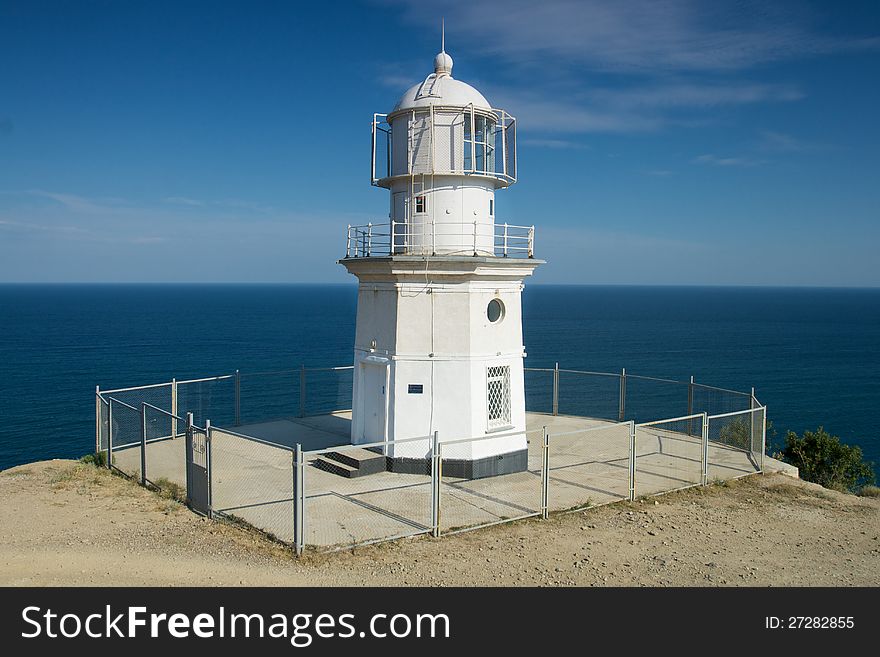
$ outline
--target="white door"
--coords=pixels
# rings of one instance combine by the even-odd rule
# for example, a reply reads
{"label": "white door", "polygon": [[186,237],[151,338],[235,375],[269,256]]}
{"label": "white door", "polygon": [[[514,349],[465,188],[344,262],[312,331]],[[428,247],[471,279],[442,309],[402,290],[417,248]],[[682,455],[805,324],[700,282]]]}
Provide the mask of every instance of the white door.
{"label": "white door", "polygon": [[379,442],[385,440],[386,377],[386,367],[382,365],[363,364],[363,400],[364,404],[363,423],[363,433],[362,437],[364,442]]}

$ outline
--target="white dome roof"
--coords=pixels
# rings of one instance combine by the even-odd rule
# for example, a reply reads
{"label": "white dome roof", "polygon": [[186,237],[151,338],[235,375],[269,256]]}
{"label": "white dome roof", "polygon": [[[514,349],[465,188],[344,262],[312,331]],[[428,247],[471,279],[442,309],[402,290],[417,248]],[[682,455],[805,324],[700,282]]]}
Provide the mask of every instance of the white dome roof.
{"label": "white dome roof", "polygon": [[392,113],[402,110],[432,105],[453,106],[469,106],[472,102],[475,107],[491,109],[490,103],[480,92],[470,85],[461,81],[454,79],[451,75],[453,60],[447,53],[441,52],[434,58],[435,72],[430,75],[423,81],[410,87],[401,97],[393,109]]}

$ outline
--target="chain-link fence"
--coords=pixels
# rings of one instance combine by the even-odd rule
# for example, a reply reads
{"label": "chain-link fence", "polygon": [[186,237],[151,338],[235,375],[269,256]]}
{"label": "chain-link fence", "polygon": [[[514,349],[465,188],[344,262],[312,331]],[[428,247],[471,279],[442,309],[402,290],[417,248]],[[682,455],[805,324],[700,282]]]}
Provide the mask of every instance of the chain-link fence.
{"label": "chain-link fence", "polygon": [[708,417],[708,470],[707,475],[709,480],[724,480],[762,471],[762,457],[764,449],[764,407],[759,407],[754,409],[723,414]]}
{"label": "chain-link fence", "polygon": [[211,426],[210,431],[210,502],[213,513],[245,522],[286,543],[291,543],[294,538],[294,453],[291,448],[273,444],[240,434],[232,430]]}
{"label": "chain-link fence", "polygon": [[167,408],[170,412],[180,414],[192,413],[194,425],[204,426],[209,419],[225,426],[232,426],[236,424],[237,394],[236,374],[213,377],[176,382],[176,402],[174,408]]}
{"label": "chain-link fence", "polygon": [[631,435],[633,428],[632,422],[609,424],[605,423],[581,430],[563,432],[547,436],[548,480],[547,502],[550,511],[575,510],[630,498]]}
{"label": "chain-link fence", "polygon": [[688,383],[665,379],[628,374],[625,377],[624,415],[623,419],[632,420],[639,424],[662,418],[684,416],[692,413],[688,408]]}
{"label": "chain-link fence", "polygon": [[108,415],[110,427],[108,441],[108,462],[112,467],[129,476],[141,480],[142,466],[142,419],[140,409],[111,397],[108,399],[109,407]]}
{"label": "chain-link fence", "polygon": [[618,421],[620,414],[620,374],[588,372],[560,369],[557,375],[557,395],[556,414],[602,419],[612,421]]}
{"label": "chain-link fence", "polygon": [[328,414],[344,410],[351,410],[352,406],[353,374],[353,366],[326,368],[308,368],[301,371],[301,403],[300,416],[306,416]]}
{"label": "chain-link fence", "polygon": [[539,515],[542,510],[541,430],[442,442],[439,446],[440,465],[439,526],[440,533],[451,533]]}
{"label": "chain-link fence", "polygon": [[186,457],[185,443],[186,439],[186,420],[149,404],[143,404],[145,437],[144,450],[145,481],[175,497],[181,497],[186,487],[185,461]]}
{"label": "chain-link fence", "polygon": [[748,393],[739,392],[691,382],[692,397],[691,412],[696,413],[705,413],[712,416],[751,409],[752,396]]}
{"label": "chain-link fence", "polygon": [[109,433],[110,421],[109,414],[110,402],[100,392],[96,392],[96,442],[95,449],[96,453],[102,453],[106,452],[109,440]]}
{"label": "chain-link fence", "polygon": [[238,424],[256,423],[271,419],[295,417],[301,414],[301,381],[303,377],[301,369],[246,373],[240,373],[239,400],[240,418]]}
{"label": "chain-link fence", "polygon": [[[632,375],[561,369],[557,367],[525,370],[528,431],[495,433],[462,439],[437,435],[356,446],[348,444],[302,452],[302,441],[347,440],[347,432],[328,433],[330,427],[349,421],[343,411],[350,407],[353,367],[288,370],[221,376],[106,392],[96,392],[96,448],[106,454],[109,466],[147,484],[170,490],[199,512],[249,524],[300,551],[306,547],[327,551],[421,534],[440,535],[675,490],[762,471],[765,447],[766,410],[753,395],[699,384]],[[259,436],[256,425],[281,418],[295,427],[295,439],[278,434],[283,445]],[[674,410],[681,413],[673,418],[636,422],[643,417],[668,417]],[[333,414],[331,423],[313,417]]]}
{"label": "chain-link fence", "polygon": [[528,411],[536,413],[553,414],[555,383],[554,370],[545,368],[525,368],[524,375],[525,403]]}
{"label": "chain-link fence", "polygon": [[692,435],[694,422],[702,422],[704,415],[693,415],[674,419],[635,425],[635,434],[634,495],[638,497],[675,490],[703,483],[705,468],[704,457],[705,449],[702,435]]}
{"label": "chain-link fence", "polygon": [[434,525],[432,515],[434,507],[432,438],[418,438],[361,446],[344,446],[307,452],[302,454],[303,538],[305,545],[325,550],[364,544],[430,532]]}

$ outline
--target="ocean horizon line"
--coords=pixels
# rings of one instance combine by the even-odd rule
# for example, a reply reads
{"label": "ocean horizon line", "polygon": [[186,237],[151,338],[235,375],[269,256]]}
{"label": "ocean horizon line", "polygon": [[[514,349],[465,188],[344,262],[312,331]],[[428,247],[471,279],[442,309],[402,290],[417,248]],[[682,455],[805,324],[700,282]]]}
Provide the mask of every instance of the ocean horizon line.
{"label": "ocean horizon line", "polygon": [[[0,287],[174,287],[356,287],[358,282],[252,282],[194,281],[118,281],[0,281]],[[606,288],[700,289],[743,289],[766,290],[829,290],[880,291],[880,286],[836,285],[732,284],[678,283],[578,283],[530,282],[527,287]]]}

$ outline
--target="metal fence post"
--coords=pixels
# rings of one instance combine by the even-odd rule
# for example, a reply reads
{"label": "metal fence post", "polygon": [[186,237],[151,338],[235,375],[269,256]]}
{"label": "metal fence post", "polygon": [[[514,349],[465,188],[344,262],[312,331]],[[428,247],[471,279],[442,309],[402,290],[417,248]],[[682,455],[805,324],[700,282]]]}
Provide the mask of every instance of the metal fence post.
{"label": "metal fence post", "polygon": [[305,417],[306,395],[306,370],[304,365],[301,365],[300,374],[300,392],[299,413],[299,417]]}
{"label": "metal fence post", "polygon": [[212,456],[211,439],[212,429],[210,420],[206,420],[206,439],[205,437],[206,463],[207,493],[207,518],[213,519],[212,494]]}
{"label": "metal fence post", "polygon": [[[694,383],[695,379],[691,374],[688,386],[687,415],[689,416],[693,415],[694,391]],[[689,421],[688,435],[690,436],[694,435],[693,419],[692,417]]]}
{"label": "metal fence post", "polygon": [[101,404],[102,402],[100,394],[100,386],[96,386],[96,444],[95,453],[98,454],[101,450],[101,438],[102,428],[101,430],[102,421]]}
{"label": "metal fence post", "polygon": [[107,453],[107,468],[112,470],[112,447],[113,429],[112,431],[113,423],[112,411],[113,409],[112,405],[113,399],[108,397],[108,430],[107,435],[108,437],[106,455]]}
{"label": "metal fence post", "polygon": [[558,405],[559,383],[559,367],[558,362],[555,365],[553,373],[553,381],[552,414],[557,417],[558,414]]}
{"label": "metal fence post", "polygon": [[176,378],[173,378],[171,382],[171,394],[172,434],[172,438],[176,438],[178,435],[177,417],[179,416],[178,409],[178,391]]}
{"label": "metal fence post", "polygon": [[432,451],[431,466],[432,488],[431,502],[432,506],[431,518],[432,526],[432,536],[439,537],[440,529],[440,457],[439,431],[434,431],[432,438]]}
{"label": "metal fence post", "polygon": [[550,435],[547,431],[546,425],[542,430],[542,474],[541,481],[542,485],[541,504],[541,515],[542,519],[547,519],[549,514],[549,459],[550,455],[549,453]]}
{"label": "metal fence post", "polygon": [[619,398],[619,407],[618,422],[624,422],[625,416],[626,383],[626,371],[623,367],[620,377]]}
{"label": "metal fence post", "polygon": [[702,481],[703,485],[708,485],[708,460],[709,438],[709,422],[707,412],[702,412],[702,461],[701,465],[702,475]]}
{"label": "metal fence post", "polygon": [[303,478],[304,470],[303,466],[302,447],[300,443],[296,443],[292,457],[293,461],[294,507],[293,511],[294,517],[294,546],[297,557],[302,554],[304,547],[304,485]]}
{"label": "metal fence post", "polygon": [[636,429],[634,421],[630,421],[629,424],[629,480],[629,500],[634,502],[635,496],[635,483],[636,461]]}
{"label": "metal fence post", "polygon": [[765,406],[763,407],[762,430],[762,446],[760,462],[760,467],[762,474],[764,471],[764,462],[766,451],[766,436],[767,414],[767,407]]}
{"label": "metal fence post", "polygon": [[234,422],[235,426],[240,426],[241,422],[241,408],[240,404],[241,394],[241,381],[240,372],[237,368],[235,372],[234,397]]}
{"label": "metal fence post", "polygon": [[141,452],[141,485],[145,486],[147,478],[146,475],[146,438],[147,434],[146,415],[146,403],[142,402],[140,412],[141,425],[140,428]]}

